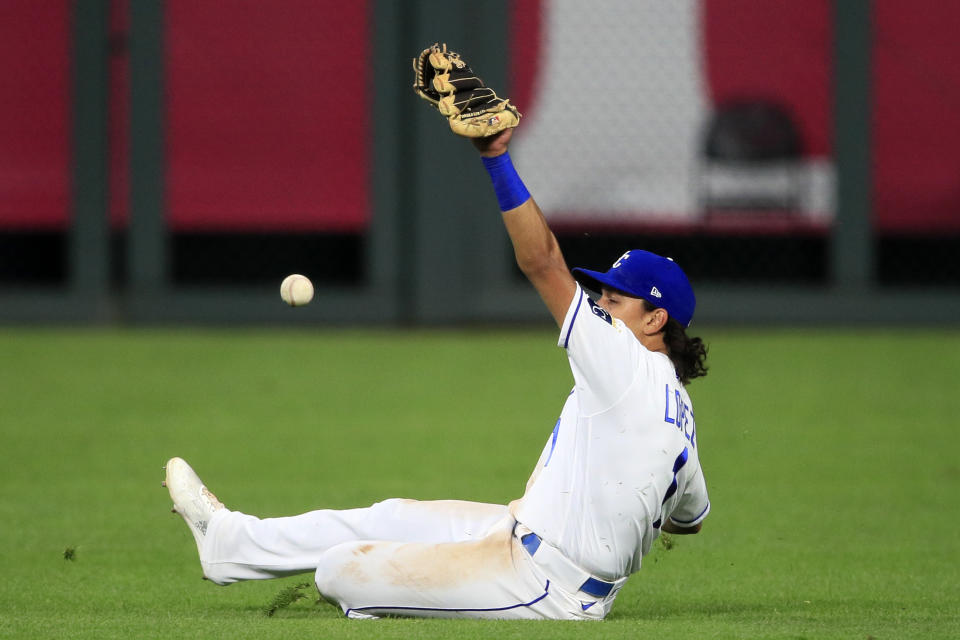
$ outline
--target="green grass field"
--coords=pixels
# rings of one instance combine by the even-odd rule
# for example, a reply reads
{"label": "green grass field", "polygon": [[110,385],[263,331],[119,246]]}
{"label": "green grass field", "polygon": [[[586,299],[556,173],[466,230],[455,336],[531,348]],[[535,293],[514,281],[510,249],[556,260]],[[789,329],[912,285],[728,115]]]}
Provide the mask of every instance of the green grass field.
{"label": "green grass field", "polygon": [[502,503],[519,496],[572,382],[563,354],[548,331],[125,331],[0,329],[0,569],[0,636],[42,637],[407,638],[960,638],[960,331],[705,330],[711,349],[711,376],[692,384],[701,454],[714,508],[700,535],[675,539],[672,550],[657,545],[603,623],[380,620],[351,622],[312,594],[268,618],[262,611],[279,592],[311,576],[218,587],[201,580],[194,544],[185,524],[170,512],[161,466],[170,455],[184,456],[229,507],[268,517],[319,508],[362,506],[386,497],[459,498]]}

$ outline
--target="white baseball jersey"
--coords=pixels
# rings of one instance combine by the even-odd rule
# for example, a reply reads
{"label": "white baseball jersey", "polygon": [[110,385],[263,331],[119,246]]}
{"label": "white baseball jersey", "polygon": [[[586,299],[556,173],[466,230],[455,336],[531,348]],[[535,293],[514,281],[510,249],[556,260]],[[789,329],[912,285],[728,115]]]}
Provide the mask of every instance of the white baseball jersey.
{"label": "white baseball jersey", "polygon": [[621,321],[613,318],[578,287],[561,328],[559,346],[566,348],[575,383],[524,495],[513,511],[515,518],[586,571],[612,581],[637,571],[667,517],[682,526],[694,526],[707,516],[710,506],[698,455],[698,444],[692,403],[667,354],[647,350]]}

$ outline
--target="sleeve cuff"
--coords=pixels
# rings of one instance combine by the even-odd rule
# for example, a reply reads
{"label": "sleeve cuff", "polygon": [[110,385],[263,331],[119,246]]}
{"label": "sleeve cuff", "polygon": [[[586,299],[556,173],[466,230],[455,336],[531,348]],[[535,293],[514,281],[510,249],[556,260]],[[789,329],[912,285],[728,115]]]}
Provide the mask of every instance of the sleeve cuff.
{"label": "sleeve cuff", "polygon": [[673,522],[673,523],[682,527],[691,527],[696,525],[703,521],[710,512],[710,504],[709,501],[701,513],[691,520],[681,520],[676,518],[671,515],[668,519]]}

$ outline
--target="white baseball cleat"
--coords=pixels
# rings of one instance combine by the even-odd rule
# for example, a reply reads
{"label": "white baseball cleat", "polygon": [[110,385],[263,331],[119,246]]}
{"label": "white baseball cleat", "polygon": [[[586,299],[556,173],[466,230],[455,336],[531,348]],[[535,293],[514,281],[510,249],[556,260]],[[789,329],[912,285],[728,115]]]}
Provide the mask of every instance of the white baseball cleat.
{"label": "white baseball cleat", "polygon": [[186,461],[178,457],[173,457],[165,464],[166,478],[164,483],[174,504],[173,512],[178,513],[186,521],[197,545],[198,553],[202,551],[202,546],[209,522],[215,512],[225,508],[213,493],[209,491],[198,476]]}

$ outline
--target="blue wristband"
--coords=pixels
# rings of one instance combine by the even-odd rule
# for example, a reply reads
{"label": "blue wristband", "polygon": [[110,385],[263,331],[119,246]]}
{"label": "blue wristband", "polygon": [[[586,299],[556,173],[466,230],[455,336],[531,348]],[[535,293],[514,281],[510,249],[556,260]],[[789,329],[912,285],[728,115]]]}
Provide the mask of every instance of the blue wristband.
{"label": "blue wristband", "polygon": [[481,159],[491,179],[501,211],[506,211],[518,207],[530,198],[530,194],[517,173],[507,151],[501,155],[494,157],[482,157]]}

